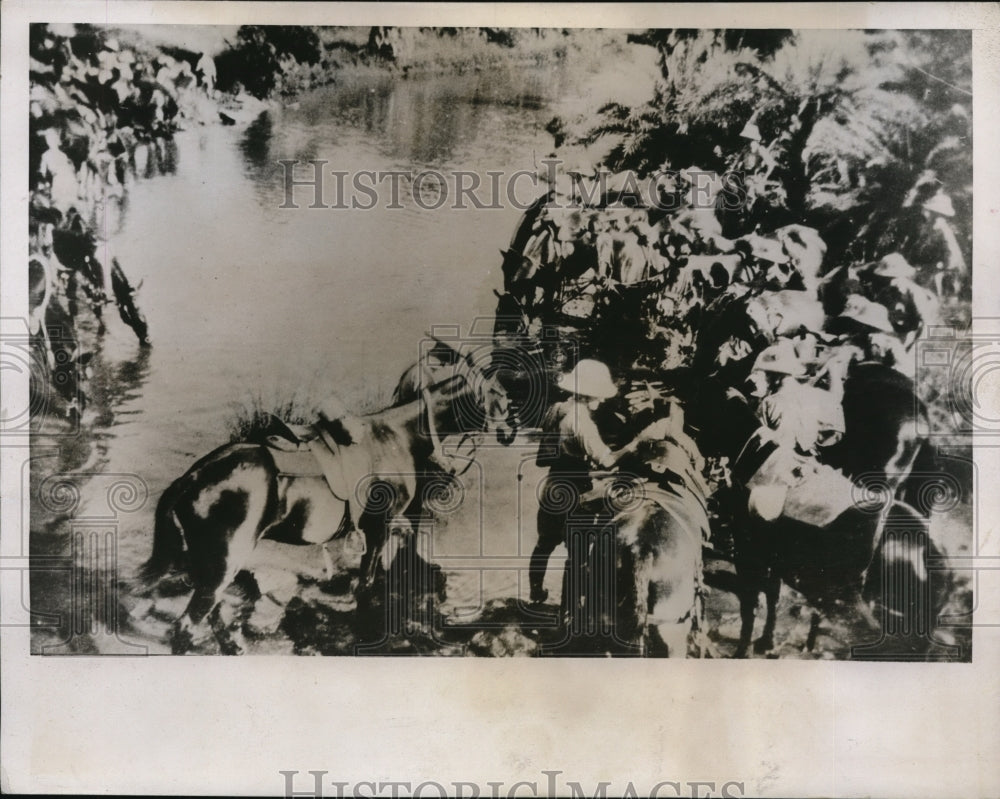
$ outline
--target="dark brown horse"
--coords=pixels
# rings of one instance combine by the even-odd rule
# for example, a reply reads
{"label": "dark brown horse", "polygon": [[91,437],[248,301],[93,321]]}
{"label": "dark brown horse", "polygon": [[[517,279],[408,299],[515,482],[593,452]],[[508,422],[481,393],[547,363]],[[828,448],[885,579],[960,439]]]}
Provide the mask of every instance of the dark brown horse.
{"label": "dark brown horse", "polygon": [[[898,501],[923,443],[917,431],[926,411],[915,398],[912,380],[880,364],[864,364],[854,369],[845,384],[843,403],[846,435],[824,455],[824,462],[845,474],[856,486],[856,502],[822,527],[782,516],[768,522],[748,512],[745,493],[736,493],[734,528],[742,623],[737,656],[746,656],[750,647],[758,594],[765,593],[767,616],[763,633],[754,648],[760,653],[773,649],[777,602],[782,581],[799,590],[818,611],[844,617],[854,628],[880,629],[870,607],[872,587],[868,578],[881,569],[886,556],[913,563],[925,561],[930,551],[923,518]],[[900,519],[912,519],[919,535],[885,549],[882,534]],[[880,598],[887,613],[910,613],[907,593],[888,585]],[[916,570],[908,590],[925,595],[931,590],[928,580]],[[748,477],[746,465],[738,462],[736,472]]]}
{"label": "dark brown horse", "polygon": [[929,535],[929,521],[907,504],[895,500],[884,510],[879,504],[851,508],[825,527],[819,528],[783,517],[771,522],[751,521],[744,530],[750,543],[742,545],[738,561],[740,579],[748,590],[741,594],[742,628],[736,657],[745,657],[750,649],[758,590],[764,590],[767,614],[761,637],[753,645],[758,655],[773,650],[777,605],[782,581],[803,594],[814,610],[806,649],[812,651],[822,615],[845,623],[853,635],[852,656],[878,658],[917,659],[934,644],[935,619],[941,603],[939,587],[932,583],[933,562],[941,558]]}
{"label": "dark brown horse", "polygon": [[387,569],[402,542],[412,530],[404,513],[417,494],[417,481],[439,449],[434,430],[469,431],[470,416],[460,411],[473,402],[486,403],[474,421],[485,426],[506,426],[507,400],[501,391],[484,390],[482,385],[458,373],[425,388],[418,399],[373,414],[320,421],[316,426],[322,444],[313,447],[323,472],[298,475],[282,473],[268,444],[247,442],[225,445],[198,461],[163,493],[156,509],[153,551],[140,576],[149,583],[175,568],[183,569],[195,591],[174,630],[172,643],[175,653],[187,650],[193,635],[207,621],[227,652],[240,652],[239,644],[223,628],[218,612],[223,593],[241,571],[251,571],[266,555],[265,540],[288,544],[322,544],[349,531],[353,520],[365,535],[366,547],[361,564],[361,591],[370,590],[378,568]]}

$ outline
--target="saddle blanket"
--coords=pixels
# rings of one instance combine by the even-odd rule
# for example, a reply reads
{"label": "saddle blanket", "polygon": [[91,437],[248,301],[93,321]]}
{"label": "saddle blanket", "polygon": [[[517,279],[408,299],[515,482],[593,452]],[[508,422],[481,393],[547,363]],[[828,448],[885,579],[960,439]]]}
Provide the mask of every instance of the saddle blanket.
{"label": "saddle blanket", "polygon": [[606,511],[615,513],[613,521],[643,500],[655,502],[667,512],[680,519],[688,530],[699,531],[703,540],[708,540],[710,532],[709,516],[706,506],[694,492],[676,487],[667,481],[661,485],[647,480],[629,480],[620,497],[615,497],[613,487],[619,478],[611,477],[595,479],[593,488],[581,496],[581,507],[596,502],[602,503]]}

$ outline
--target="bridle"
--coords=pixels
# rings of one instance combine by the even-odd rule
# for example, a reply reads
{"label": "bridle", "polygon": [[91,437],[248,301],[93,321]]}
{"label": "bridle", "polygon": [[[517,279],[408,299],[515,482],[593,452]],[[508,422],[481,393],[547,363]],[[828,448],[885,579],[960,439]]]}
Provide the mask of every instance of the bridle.
{"label": "bridle", "polygon": [[[516,433],[516,424],[511,421],[512,412],[509,408],[509,400],[505,390],[495,376],[489,378],[481,372],[474,370],[465,361],[460,361],[456,373],[436,383],[431,383],[428,367],[424,364],[420,368],[419,396],[422,400],[427,417],[428,432],[435,452],[444,456],[453,463],[456,458],[466,461],[464,466],[451,472],[457,475],[464,474],[471,466],[477,450],[483,442],[486,432],[495,431],[500,443],[511,444]],[[462,379],[463,389],[471,394],[478,410],[484,415],[480,430],[464,430],[452,453],[446,453],[438,431],[433,410],[434,404],[433,391],[458,379]],[[504,442],[504,432],[507,428],[511,430],[510,441]],[[462,396],[460,391],[455,393],[454,398]]]}

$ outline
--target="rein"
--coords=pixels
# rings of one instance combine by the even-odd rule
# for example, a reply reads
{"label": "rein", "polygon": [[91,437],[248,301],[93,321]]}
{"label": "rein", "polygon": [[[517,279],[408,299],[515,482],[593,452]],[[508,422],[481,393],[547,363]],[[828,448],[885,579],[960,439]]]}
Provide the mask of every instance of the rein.
{"label": "rein", "polygon": [[[419,393],[427,416],[428,432],[432,447],[431,460],[441,466],[454,476],[461,476],[471,467],[478,444],[476,440],[483,431],[464,431],[456,448],[456,453],[466,442],[471,442],[471,455],[467,458],[460,458],[455,454],[446,452],[434,416],[432,391],[460,379],[472,394],[476,386],[463,374],[452,375],[432,385],[428,385],[430,378],[428,367],[424,363],[419,370],[421,376]],[[485,390],[475,391],[477,404],[482,412],[484,420],[484,427],[488,427],[491,422],[497,425],[497,420],[491,416],[486,405]],[[459,460],[465,460],[464,466],[459,466],[455,463]]]}

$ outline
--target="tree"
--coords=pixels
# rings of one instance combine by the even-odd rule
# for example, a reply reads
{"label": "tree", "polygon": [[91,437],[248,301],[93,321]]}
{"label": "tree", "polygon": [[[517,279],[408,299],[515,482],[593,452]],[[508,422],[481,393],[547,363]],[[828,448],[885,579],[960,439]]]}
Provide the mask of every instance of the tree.
{"label": "tree", "polygon": [[223,91],[233,90],[238,82],[253,96],[262,99],[268,97],[276,86],[278,76],[283,73],[282,63],[291,57],[298,64],[316,64],[320,58],[319,36],[314,29],[302,26],[264,26],[244,25],[238,30],[236,43],[218,56],[216,62],[218,74],[217,85]]}
{"label": "tree", "polygon": [[598,122],[575,140],[584,145],[610,141],[602,165],[612,170],[633,170],[644,176],[661,168],[703,167],[718,171],[741,170],[754,151],[759,175],[747,174],[750,202],[728,220],[737,235],[759,225],[767,230],[792,221],[819,227],[830,246],[828,261],[877,258],[901,246],[927,192],[944,188],[955,203],[955,229],[967,255],[971,244],[971,37],[968,31],[809,31],[671,30],[634,35],[630,39],[659,49],[661,77],[650,100],[636,108],[613,102],[598,109]]}

